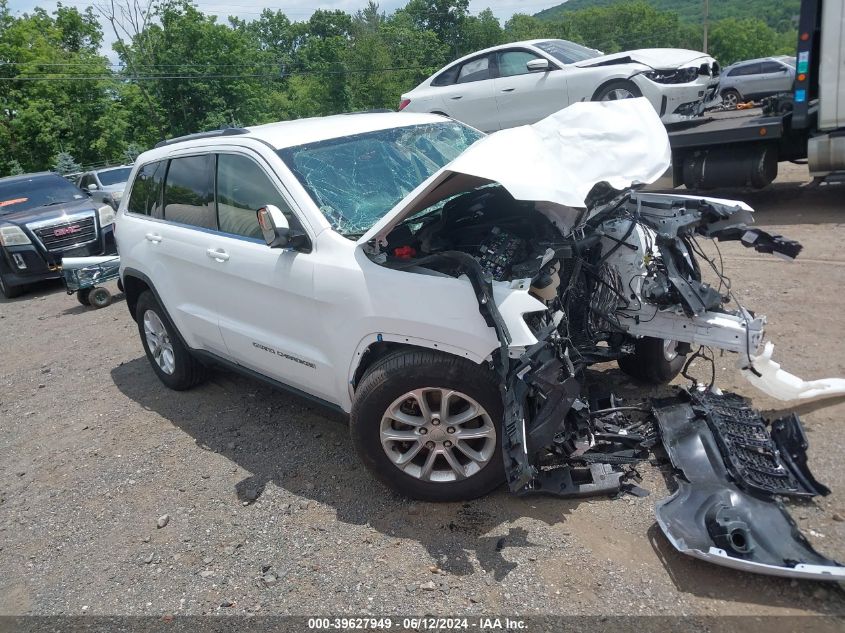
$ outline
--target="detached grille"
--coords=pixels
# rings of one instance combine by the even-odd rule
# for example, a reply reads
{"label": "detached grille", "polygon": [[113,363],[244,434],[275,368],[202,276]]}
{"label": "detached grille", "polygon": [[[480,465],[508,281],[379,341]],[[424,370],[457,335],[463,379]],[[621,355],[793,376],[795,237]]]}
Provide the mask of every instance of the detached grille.
{"label": "detached grille", "polygon": [[93,215],[71,220],[67,220],[46,226],[40,225],[32,230],[48,251],[60,251],[94,241],[97,237],[97,231]]}

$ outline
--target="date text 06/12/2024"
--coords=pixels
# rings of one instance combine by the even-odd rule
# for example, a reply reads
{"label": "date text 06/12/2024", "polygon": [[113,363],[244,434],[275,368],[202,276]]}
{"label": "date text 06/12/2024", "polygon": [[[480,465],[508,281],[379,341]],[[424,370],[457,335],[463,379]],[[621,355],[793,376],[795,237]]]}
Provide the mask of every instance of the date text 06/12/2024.
{"label": "date text 06/12/2024", "polygon": [[401,619],[388,617],[338,617],[334,618],[308,618],[308,628],[314,630],[388,630],[392,629],[421,631],[430,630],[466,630],[473,629],[483,631],[518,631],[527,629],[527,622],[518,618],[496,617],[478,617],[474,618],[454,617],[405,617]]}

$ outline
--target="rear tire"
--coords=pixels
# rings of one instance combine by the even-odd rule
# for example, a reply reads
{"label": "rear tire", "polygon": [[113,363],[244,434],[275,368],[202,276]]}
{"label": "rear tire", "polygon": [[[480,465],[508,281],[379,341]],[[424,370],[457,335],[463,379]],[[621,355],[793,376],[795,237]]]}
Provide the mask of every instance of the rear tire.
{"label": "rear tire", "polygon": [[635,341],[635,354],[620,358],[617,363],[622,371],[638,381],[651,384],[665,384],[670,382],[682,371],[686,356],[677,352],[677,342],[648,337],[643,337]]}
{"label": "rear tire", "polygon": [[491,370],[465,359],[434,351],[406,350],[389,354],[368,369],[358,386],[350,418],[351,435],[358,454],[368,469],[387,486],[407,497],[429,501],[452,501],[472,499],[487,494],[505,481],[501,447],[503,407],[497,377]]}
{"label": "rear tire", "polygon": [[182,342],[175,328],[150,290],[141,293],[136,303],[136,318],[142,343],[148,359],[158,378],[168,387],[177,391],[186,390],[204,381],[207,376],[207,369],[194,357]]}

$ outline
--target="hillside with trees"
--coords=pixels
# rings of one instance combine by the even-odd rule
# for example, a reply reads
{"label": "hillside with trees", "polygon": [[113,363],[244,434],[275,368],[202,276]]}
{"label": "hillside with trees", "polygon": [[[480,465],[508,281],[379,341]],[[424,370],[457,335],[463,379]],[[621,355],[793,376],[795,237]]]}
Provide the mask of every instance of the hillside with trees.
{"label": "hillside with trees", "polygon": [[[61,6],[52,13],[42,9],[14,16],[7,0],[0,0],[0,175],[48,169],[70,160],[83,165],[120,162],[164,138],[226,126],[254,125],[273,121],[376,108],[397,108],[400,95],[456,57],[491,45],[533,38],[565,38],[608,52],[645,47],[701,48],[701,28],[681,18],[677,12],[660,10],[643,0],[568,12],[553,20],[518,13],[503,24],[487,9],[471,16],[467,0],[413,0],[390,14],[373,2],[355,14],[318,9],[307,21],[291,21],[282,11],[265,9],[257,19],[248,21],[233,17],[223,21],[185,0],[97,0],[85,9]],[[724,63],[747,57],[794,52],[795,39],[754,18],[727,18],[713,23],[710,31],[711,53]],[[101,48],[106,28],[119,62],[112,63]]]}
{"label": "hillside with trees", "polygon": [[[724,19],[760,19],[773,29],[783,31],[797,27],[797,18],[800,7],[800,0],[709,0],[709,20],[718,21]],[[676,14],[682,22],[698,25],[702,25],[704,0],[647,0],[649,5],[660,11],[670,11]],[[561,4],[544,10],[534,15],[542,19],[555,20],[562,19],[566,14],[587,9],[603,7],[630,2],[630,0],[568,0]]]}

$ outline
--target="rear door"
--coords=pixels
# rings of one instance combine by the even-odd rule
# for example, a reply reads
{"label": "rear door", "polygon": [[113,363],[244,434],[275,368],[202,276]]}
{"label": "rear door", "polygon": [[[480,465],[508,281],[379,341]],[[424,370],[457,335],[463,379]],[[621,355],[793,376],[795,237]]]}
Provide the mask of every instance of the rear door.
{"label": "rear door", "polygon": [[212,250],[212,237],[217,228],[214,193],[215,154],[206,153],[173,157],[168,163],[162,194],[162,221],[152,222],[143,236],[156,267],[151,277],[168,313],[190,346],[225,355],[225,348],[218,323],[219,304],[223,300],[216,278],[221,264],[227,255]]}
{"label": "rear door", "polygon": [[529,60],[546,59],[528,50],[514,48],[497,52],[497,61],[498,77],[493,80],[499,116],[499,127],[503,129],[520,125],[531,124],[568,105],[568,101],[565,74],[551,62],[547,72],[530,72],[527,67]]}
{"label": "rear door", "polygon": [[494,90],[494,54],[480,56],[462,63],[455,78],[454,84],[440,88],[443,92],[443,108],[450,117],[486,132],[499,130],[499,115]]}

